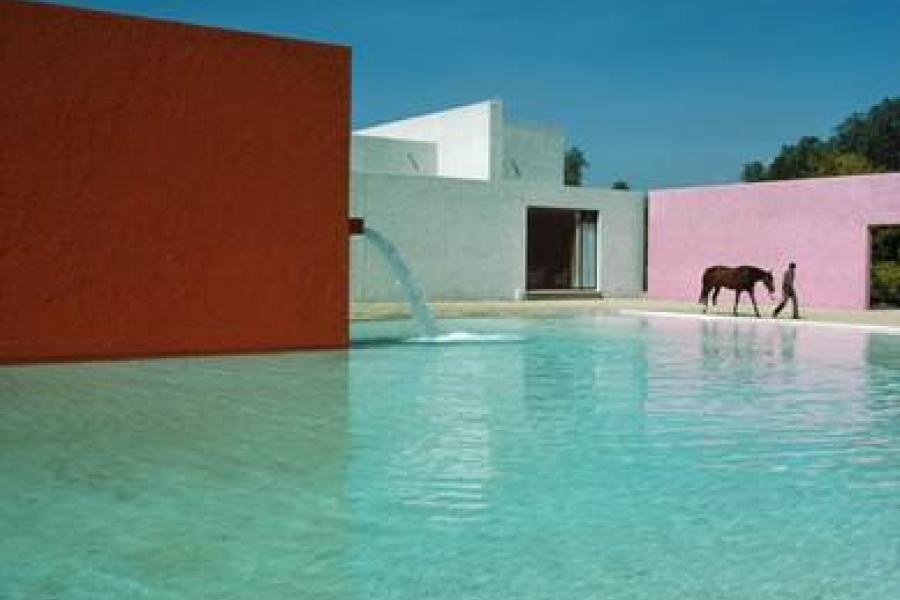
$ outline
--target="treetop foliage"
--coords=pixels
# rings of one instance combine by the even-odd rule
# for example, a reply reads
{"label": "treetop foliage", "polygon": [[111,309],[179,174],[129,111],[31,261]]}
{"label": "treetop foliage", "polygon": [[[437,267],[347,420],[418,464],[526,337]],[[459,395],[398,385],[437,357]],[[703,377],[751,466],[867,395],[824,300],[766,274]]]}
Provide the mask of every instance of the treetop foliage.
{"label": "treetop foliage", "polygon": [[758,160],[745,163],[740,178],[747,182],[829,176],[900,171],[900,97],[888,98],[873,106],[866,113],[855,113],[838,125],[833,136],[826,140],[811,136],[804,136],[794,143],[784,145],[777,156],[767,165]]}
{"label": "treetop foliage", "polygon": [[568,186],[582,186],[583,172],[590,164],[586,159],[582,152],[576,145],[566,150],[564,157],[564,184]]}

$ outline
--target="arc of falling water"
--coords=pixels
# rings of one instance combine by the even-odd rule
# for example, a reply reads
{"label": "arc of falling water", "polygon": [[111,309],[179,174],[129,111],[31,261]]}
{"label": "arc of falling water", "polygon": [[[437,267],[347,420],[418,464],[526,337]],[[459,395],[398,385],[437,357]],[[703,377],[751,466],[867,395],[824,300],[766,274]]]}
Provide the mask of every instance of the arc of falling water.
{"label": "arc of falling water", "polygon": [[432,337],[438,335],[438,329],[434,315],[427,303],[424,294],[398,249],[386,238],[376,230],[366,226],[363,231],[364,236],[379,252],[381,256],[389,267],[396,281],[400,284],[410,308],[411,313],[418,335],[422,337]]}

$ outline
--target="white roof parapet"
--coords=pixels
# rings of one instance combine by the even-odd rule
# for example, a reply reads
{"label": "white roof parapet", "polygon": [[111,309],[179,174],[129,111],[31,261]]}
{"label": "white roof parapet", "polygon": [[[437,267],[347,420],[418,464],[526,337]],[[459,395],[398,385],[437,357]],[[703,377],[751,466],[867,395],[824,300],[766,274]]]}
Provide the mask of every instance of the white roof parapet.
{"label": "white roof parapet", "polygon": [[[407,174],[483,180],[506,180],[563,185],[564,136],[562,130],[554,126],[512,123],[507,124],[504,119],[502,101],[489,100],[437,112],[363,128],[354,132],[352,169],[357,172]],[[433,149],[433,158],[430,149],[421,144],[429,144]]]}
{"label": "white roof parapet", "polygon": [[487,180],[499,175],[500,149],[502,142],[502,110],[500,101],[492,100],[365,128],[354,132],[354,136],[367,136],[433,143],[437,145],[436,176]]}

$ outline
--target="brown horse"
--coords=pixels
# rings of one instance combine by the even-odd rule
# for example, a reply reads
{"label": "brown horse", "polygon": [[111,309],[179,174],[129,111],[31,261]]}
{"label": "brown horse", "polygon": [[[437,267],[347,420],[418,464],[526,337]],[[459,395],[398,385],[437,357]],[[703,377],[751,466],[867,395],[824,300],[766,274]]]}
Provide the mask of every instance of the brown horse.
{"label": "brown horse", "polygon": [[768,290],[771,296],[774,292],[773,276],[771,271],[767,271],[757,267],[744,265],[736,267],[713,266],[706,269],[703,274],[702,281],[702,289],[699,302],[704,305],[704,313],[708,311],[709,301],[709,292],[713,291],[712,302],[714,306],[717,301],[717,297],[721,288],[725,287],[736,291],[733,314],[737,315],[738,306],[741,293],[746,291],[750,297],[757,317],[760,317],[754,294],[754,288],[757,282],[762,281]]}

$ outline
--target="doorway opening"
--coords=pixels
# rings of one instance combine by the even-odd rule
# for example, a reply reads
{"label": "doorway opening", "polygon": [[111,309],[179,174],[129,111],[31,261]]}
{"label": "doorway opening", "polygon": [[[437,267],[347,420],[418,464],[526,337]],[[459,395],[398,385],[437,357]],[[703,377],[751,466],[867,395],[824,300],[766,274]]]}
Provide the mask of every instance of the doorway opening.
{"label": "doorway opening", "polygon": [[598,214],[597,210],[587,210],[529,207],[527,211],[527,291],[558,290],[599,291],[599,257]]}
{"label": "doorway opening", "polygon": [[869,227],[869,251],[870,255],[869,286],[869,307],[874,309],[885,308],[900,308],[900,225],[883,225]]}

